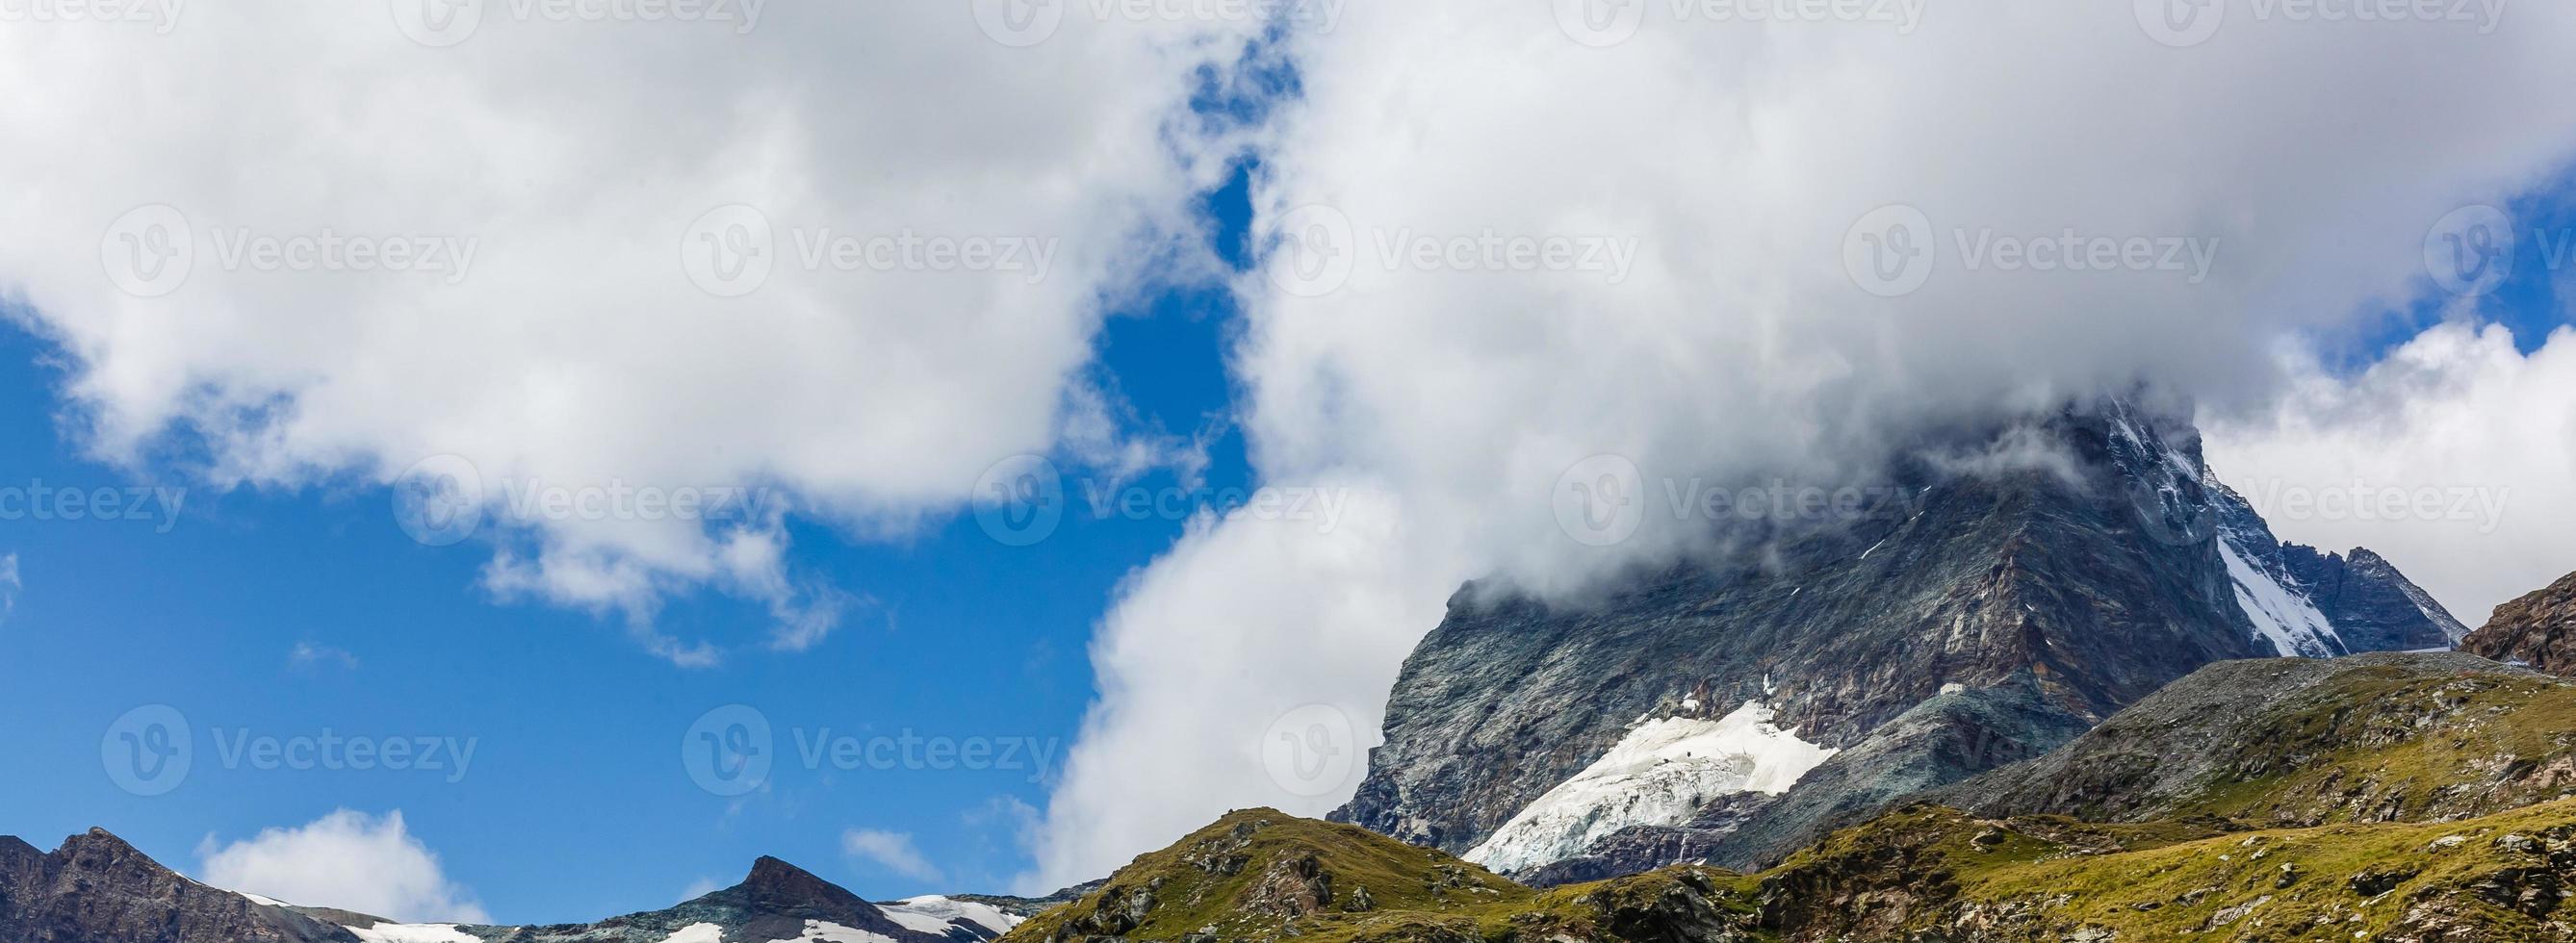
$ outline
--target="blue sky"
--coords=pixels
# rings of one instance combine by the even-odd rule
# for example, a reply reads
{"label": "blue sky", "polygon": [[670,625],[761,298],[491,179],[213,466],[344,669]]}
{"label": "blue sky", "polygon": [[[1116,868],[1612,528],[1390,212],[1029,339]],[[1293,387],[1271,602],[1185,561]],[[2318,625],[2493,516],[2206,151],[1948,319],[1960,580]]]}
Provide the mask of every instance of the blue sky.
{"label": "blue sky", "polygon": [[[1045,542],[1020,548],[993,541],[970,514],[952,515],[909,537],[879,542],[797,524],[792,568],[867,598],[822,645],[801,654],[747,650],[715,669],[682,669],[635,646],[616,617],[496,599],[478,581],[490,550],[478,541],[430,548],[406,536],[382,487],[224,492],[88,461],[63,413],[61,351],[16,327],[0,330],[0,434],[8,443],[6,483],[57,488],[185,487],[182,511],[164,533],[160,521],[0,519],[0,554],[17,554],[24,587],[0,629],[0,716],[0,749],[17,771],[0,779],[1,830],[48,848],[63,835],[102,825],[182,871],[195,869],[200,841],[237,842],[264,828],[301,826],[341,807],[377,815],[394,809],[499,921],[570,921],[666,906],[702,879],[730,885],[758,855],[778,855],[872,897],[1002,888],[1028,864],[1011,803],[1043,808],[1053,769],[877,769],[870,759],[806,769],[797,737],[982,739],[1060,763],[1093,694],[1090,631],[1120,580],[1170,546],[1184,519],[1072,513]],[[1128,399],[1138,424],[1200,439],[1210,460],[1190,499],[1203,504],[1246,477],[1221,351],[1234,313],[1222,286],[1172,286],[1136,310],[1115,312],[1098,338],[1094,379]],[[467,772],[224,768],[218,736],[319,737],[326,729],[346,737],[474,739]],[[700,790],[678,758],[683,735],[707,711],[738,702],[769,717],[781,755],[766,791],[736,800]],[[195,759],[183,784],[163,796],[129,795],[102,768],[100,739],[123,713],[148,703],[177,707],[195,733]],[[680,635],[736,642],[760,637],[770,618],[760,606],[704,591],[672,601],[657,624]],[[842,850],[849,828],[909,833],[939,876],[907,875]],[[1201,201],[1208,240],[1240,262],[1247,168]],[[1156,492],[1183,485],[1166,469],[1133,483]]]}
{"label": "blue sky", "polygon": [[[1876,24],[1650,24],[1636,41],[1590,42],[1540,5],[1355,4],[1331,31],[1287,41],[1261,23],[1116,20],[1124,5],[1063,5],[1062,32],[1025,44],[942,4],[781,4],[760,27],[489,18],[473,36],[410,36],[377,7],[242,3],[191,10],[167,37],[98,23],[0,31],[0,94],[69,68],[94,72],[0,100],[0,292],[41,306],[0,323],[0,489],[185,488],[176,520],[44,520],[0,511],[0,545],[21,582],[0,625],[0,831],[41,844],[99,825],[190,872],[200,852],[345,810],[392,813],[498,921],[574,921],[663,906],[775,854],[871,896],[1002,888],[1030,873],[1086,879],[1239,803],[1321,811],[1337,797],[1286,793],[1247,743],[1293,706],[1335,706],[1367,731],[1397,660],[1464,577],[1606,573],[1674,542],[1573,547],[1545,507],[1564,469],[1615,454],[1672,477],[1769,472],[1785,430],[1837,425],[2171,374],[2266,385],[2261,346],[2325,313],[2354,328],[2315,336],[2344,415],[2376,420],[2444,390],[2365,382],[2367,366],[2459,309],[2431,290],[2391,311],[2344,302],[2425,288],[2416,243],[2442,209],[2509,195],[2523,231],[2576,232],[2563,175],[2576,138],[2557,9],[2517,8],[2530,30],[2345,32],[2340,24],[2240,22],[2200,49],[2153,42],[2124,6],[1967,7],[1900,33]],[[428,448],[575,479],[607,468],[788,479],[826,512],[786,520],[791,602],[847,594],[843,624],[808,651],[766,650],[780,596],[725,583],[703,552],[653,560],[660,583],[612,597],[655,605],[654,630],[726,649],[719,667],[684,668],[636,643],[621,614],[580,609],[581,579],[496,598],[490,542],[424,546],[399,527],[385,480]],[[2556,572],[2576,508],[2544,450],[2575,352],[2506,366],[2529,384],[2232,455],[2231,475],[2519,488],[2511,541],[2418,528],[2279,529],[2511,585]],[[954,506],[993,452],[1042,447],[1083,477],[1056,408],[1066,388],[1109,393],[1124,442],[1189,442],[1203,494],[1256,483],[1243,426],[1259,428],[1264,482],[1361,493],[1375,514],[1328,535],[1297,521],[1097,518],[1077,511],[1036,546],[1006,546]],[[1063,269],[1040,285],[910,272],[781,271],[747,302],[707,286],[669,238],[750,199],[782,223],[1064,239]],[[1948,268],[1904,298],[1858,290],[1836,255],[1870,214],[1906,204],[1964,229],[2230,239],[2212,281]],[[473,278],[201,265],[176,295],[139,290],[99,253],[135,211],[181,207],[197,229],[298,237],[319,229],[489,241]],[[1647,251],[1611,285],[1594,273],[1393,261],[1312,296],[1252,273],[1254,204],[1271,223],[1313,206],[1374,237],[1626,239]],[[467,770],[271,770],[224,762],[229,736],[279,741],[331,736],[473,742]],[[739,703],[773,727],[766,790],[718,796],[682,762],[702,719]],[[2563,263],[2524,239],[2512,280],[2474,306],[2532,356],[2564,318]],[[194,745],[190,775],[164,795],[119,785],[119,719],[152,704],[178,712]],[[799,744],[826,731],[860,746],[905,735],[1009,750],[1011,769],[806,765]],[[1093,319],[1172,207],[1223,262]],[[96,401],[154,429],[216,426],[225,450],[173,433],[128,465],[98,461],[66,384],[89,368]],[[156,382],[180,375],[239,397],[210,419]],[[908,835],[921,861],[847,851],[852,832]],[[208,453],[266,466],[230,490],[197,473]],[[835,525],[885,508],[931,517],[892,535]],[[1048,777],[1080,737],[1098,745],[1088,776]],[[642,528],[605,541],[628,560],[662,549]],[[272,424],[295,391],[311,394],[310,426]],[[1136,487],[1178,486],[1174,462],[1151,461]],[[2265,306],[2275,297],[2338,299],[2293,313]],[[2462,354],[2442,379],[2500,368]],[[47,138],[74,115],[87,148]],[[1022,830],[1054,801],[1035,854]],[[1293,127],[1262,120],[1293,95]]]}
{"label": "blue sky", "polygon": [[[0,725],[0,750],[19,770],[0,780],[1,830],[41,844],[94,825],[106,826],[172,865],[192,869],[201,840],[239,841],[264,828],[300,825],[339,808],[405,814],[411,831],[503,922],[576,920],[667,905],[698,881],[732,882],[756,855],[780,855],[873,897],[1001,887],[1028,866],[1012,804],[1043,808],[1051,770],[806,769],[799,735],[1025,740],[1060,761],[1095,690],[1087,649],[1093,625],[1122,579],[1171,545],[1183,521],[1073,515],[1044,543],[1016,548],[991,540],[969,515],[955,515],[908,539],[876,542],[800,525],[795,567],[874,600],[812,652],[736,654],[717,669],[680,669],[632,644],[611,616],[495,599],[477,582],[488,553],[479,543],[424,547],[399,529],[383,488],[219,491],[174,478],[136,477],[85,457],[64,418],[62,352],[19,329],[0,331],[0,434],[10,443],[6,484],[63,488],[186,487],[176,521],[0,519],[0,552],[17,554],[24,587],[0,630],[0,712],[25,721]],[[1206,435],[1205,492],[1242,484],[1247,474],[1222,357],[1236,316],[1223,289],[1184,285],[1110,319],[1099,339],[1095,378],[1129,398],[1142,424]],[[311,736],[327,729],[346,736],[468,738],[476,743],[466,772],[224,769],[219,735]],[[677,758],[682,736],[705,711],[739,702],[761,710],[782,752],[768,790],[736,801],[699,789]],[[194,768],[176,791],[146,798],[122,790],[102,767],[100,736],[127,710],[156,702],[178,708],[197,735]],[[2538,248],[2527,243],[2515,278],[2483,307],[2531,346],[2564,319]],[[673,601],[659,624],[690,636],[740,640],[765,630],[764,610],[704,591]],[[842,832],[855,828],[909,833],[939,876],[907,875],[842,850]],[[1240,264],[1247,168],[1203,201],[1209,238]],[[2412,328],[2389,331],[2360,363],[2413,336]],[[1168,470],[1138,484],[1177,487]],[[2392,323],[2437,315],[2390,312]]]}

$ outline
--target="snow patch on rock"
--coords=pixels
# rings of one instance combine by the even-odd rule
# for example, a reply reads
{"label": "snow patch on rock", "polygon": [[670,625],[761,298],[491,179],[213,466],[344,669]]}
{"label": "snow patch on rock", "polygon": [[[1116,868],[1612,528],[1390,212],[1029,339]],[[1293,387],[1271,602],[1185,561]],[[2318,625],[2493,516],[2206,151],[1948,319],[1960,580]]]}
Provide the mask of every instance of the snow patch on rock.
{"label": "snow patch on rock", "polygon": [[830,922],[809,919],[805,923],[803,934],[795,938],[776,941],[772,943],[900,943],[890,937]]}
{"label": "snow patch on rock", "polygon": [[2283,580],[2252,564],[2232,541],[2221,539],[2218,546],[2234,587],[2238,603],[2255,627],[2258,638],[2269,641],[2283,657],[2333,657],[2343,653],[2337,630],[2308,597]]}
{"label": "snow patch on rock", "polygon": [[[383,923],[367,929],[348,927],[351,933],[366,943],[483,943],[480,939],[463,933],[450,924],[416,925]],[[669,943],[700,943],[675,936]],[[711,942],[716,937],[710,936],[705,939]],[[703,925],[712,928],[713,924]]]}
{"label": "snow patch on rock", "polygon": [[1463,857],[1500,873],[1518,872],[1579,854],[1596,841],[1630,825],[1681,825],[1709,800],[1724,794],[1752,791],[1777,795],[1838,751],[1808,743],[1773,724],[1773,710],[1757,701],[1749,701],[1717,721],[1677,716],[1651,721],[1635,728],[1599,760],[1533,802]]}
{"label": "snow patch on rock", "polygon": [[891,920],[908,929],[934,934],[946,934],[954,923],[963,922],[988,930],[997,935],[1007,932],[1024,920],[987,904],[956,900],[938,895],[927,895],[879,906]]}

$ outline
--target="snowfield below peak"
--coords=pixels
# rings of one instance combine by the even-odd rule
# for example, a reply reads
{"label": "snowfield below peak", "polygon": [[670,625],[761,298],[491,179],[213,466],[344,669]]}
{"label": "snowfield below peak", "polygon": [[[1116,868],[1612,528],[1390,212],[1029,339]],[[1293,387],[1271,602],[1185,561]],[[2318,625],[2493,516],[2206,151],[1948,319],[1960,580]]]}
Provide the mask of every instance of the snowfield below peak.
{"label": "snowfield below peak", "polygon": [[1637,726],[1599,760],[1535,800],[1463,857],[1499,873],[1513,873],[1575,856],[1602,838],[1629,826],[1682,824],[1713,797],[1736,792],[1782,793],[1837,751],[1806,742],[1774,725],[1772,709],[1749,700],[1733,712],[1717,720],[1682,717],[1662,718]]}
{"label": "snowfield below peak", "polygon": [[879,908],[892,920],[910,930],[936,934],[947,934],[954,924],[960,921],[982,927],[996,935],[1006,933],[1024,919],[987,904],[956,900],[941,895],[925,895],[904,900],[894,904],[879,904]]}
{"label": "snowfield below peak", "polygon": [[391,924],[387,923],[367,928],[347,927],[351,933],[366,943],[481,943],[479,938],[465,934],[451,924]]}
{"label": "snowfield below peak", "polygon": [[2233,585],[2238,603],[2257,631],[2257,639],[2270,642],[2282,657],[2330,658],[2345,654],[2336,628],[2305,594],[2253,564],[2229,538],[2218,541],[2220,553]]}

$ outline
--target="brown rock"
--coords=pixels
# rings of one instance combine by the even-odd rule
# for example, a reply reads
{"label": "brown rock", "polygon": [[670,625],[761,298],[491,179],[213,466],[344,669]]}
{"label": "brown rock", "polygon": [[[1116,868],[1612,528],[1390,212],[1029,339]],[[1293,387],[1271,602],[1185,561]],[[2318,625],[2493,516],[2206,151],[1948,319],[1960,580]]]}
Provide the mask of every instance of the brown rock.
{"label": "brown rock", "polygon": [[2498,661],[2521,662],[2536,669],[2560,675],[2576,676],[2576,573],[2572,573],[2551,586],[2496,607],[2489,623],[2464,638],[2461,649]]}

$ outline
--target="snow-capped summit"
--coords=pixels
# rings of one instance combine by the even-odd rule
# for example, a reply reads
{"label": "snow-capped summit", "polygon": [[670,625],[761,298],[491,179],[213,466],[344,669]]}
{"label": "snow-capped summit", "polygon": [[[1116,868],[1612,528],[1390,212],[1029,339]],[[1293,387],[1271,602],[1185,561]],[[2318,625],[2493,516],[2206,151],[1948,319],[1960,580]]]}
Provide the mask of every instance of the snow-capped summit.
{"label": "snow-capped summit", "polygon": [[[1531,880],[1604,876],[1687,859],[1751,869],[1806,843],[1820,830],[1913,792],[2044,752],[2173,680],[2217,660],[2447,646],[2458,623],[2376,554],[2324,555],[2276,540],[2252,506],[2210,474],[2191,424],[2108,399],[2053,415],[1934,437],[1892,461],[1888,478],[1915,501],[1902,511],[1774,537],[1752,553],[1673,566],[1583,607],[1525,599],[1497,586],[1462,591],[1406,663],[1387,706],[1385,738],[1355,799],[1336,816],[1409,841],[1436,846]],[[1712,705],[1761,704],[1761,728],[1787,732],[1801,762],[1768,767],[1741,744],[1707,757],[1673,745],[1719,734],[1705,721],[1656,720],[1685,698]],[[1755,770],[1794,768],[1782,788],[1754,788]]]}

